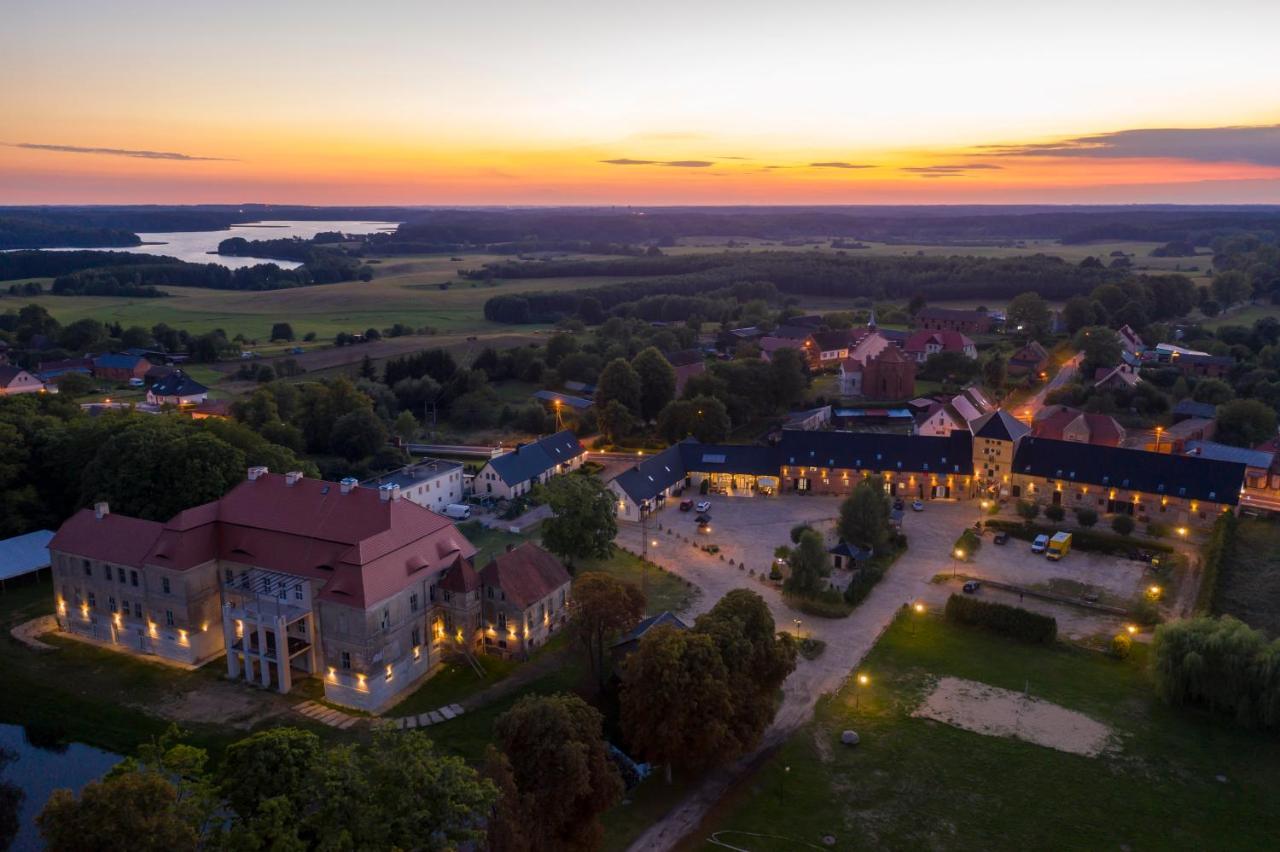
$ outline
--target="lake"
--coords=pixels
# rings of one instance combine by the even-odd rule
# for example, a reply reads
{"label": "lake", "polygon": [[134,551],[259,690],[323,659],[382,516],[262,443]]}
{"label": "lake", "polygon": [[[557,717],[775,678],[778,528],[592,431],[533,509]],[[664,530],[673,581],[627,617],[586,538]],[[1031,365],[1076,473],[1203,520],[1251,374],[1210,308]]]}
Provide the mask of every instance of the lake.
{"label": "lake", "polygon": [[232,225],[226,230],[178,232],[137,233],[144,245],[132,247],[82,248],[61,248],[45,249],[53,251],[90,250],[120,251],[169,256],[192,263],[216,263],[232,269],[247,267],[262,263],[273,263],[282,268],[293,269],[301,264],[295,262],[262,258],[218,256],[216,252],[219,242],[234,237],[241,237],[247,240],[282,239],[296,236],[307,240],[321,232],[332,231],[360,235],[396,229],[398,223],[369,221],[262,221]]}
{"label": "lake", "polygon": [[34,820],[55,789],[68,788],[78,792],[89,782],[101,777],[122,759],[119,755],[77,743],[50,749],[30,744],[21,726],[0,724],[0,747],[15,753],[18,759],[5,769],[0,779],[14,783],[26,793],[19,813],[19,828],[11,852],[34,852],[44,847]]}

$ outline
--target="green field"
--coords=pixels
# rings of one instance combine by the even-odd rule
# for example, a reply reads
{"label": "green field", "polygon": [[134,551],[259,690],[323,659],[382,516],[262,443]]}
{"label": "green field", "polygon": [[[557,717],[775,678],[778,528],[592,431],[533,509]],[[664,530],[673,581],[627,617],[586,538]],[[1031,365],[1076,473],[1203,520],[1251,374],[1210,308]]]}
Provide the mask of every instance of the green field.
{"label": "green field", "polygon": [[[840,694],[820,699],[814,720],[796,733],[711,816],[684,848],[715,849],[707,838],[723,830],[722,841],[757,852],[820,848],[828,835],[839,849],[1259,849],[1272,847],[1280,824],[1280,795],[1276,783],[1280,744],[1273,735],[1255,734],[1195,711],[1171,709],[1156,701],[1147,671],[1147,646],[1136,645],[1132,657],[1124,662],[1078,648],[1029,646],[928,618],[913,632],[900,622],[886,633],[859,669],[871,678],[867,687],[846,686]],[[1113,754],[1090,758],[1013,739],[982,735],[910,715],[937,677],[947,674],[1033,695],[1085,714],[1111,727],[1120,746]],[[850,728],[862,737],[856,749],[841,745],[839,736]]]}
{"label": "green field", "polygon": [[[251,339],[266,340],[273,322],[290,321],[298,338],[311,331],[324,341],[341,331],[353,332],[372,327],[382,329],[399,322],[415,327],[430,326],[446,333],[511,332],[513,327],[484,321],[483,303],[495,294],[535,290],[579,290],[624,279],[604,277],[553,279],[522,279],[490,285],[456,278],[458,268],[474,268],[502,257],[490,255],[468,255],[459,263],[442,254],[378,259],[374,281],[357,281],[273,291],[229,291],[183,287],[162,287],[173,295],[168,298],[144,299],[86,296],[56,296],[22,297],[0,302],[3,309],[33,302],[42,305],[63,324],[87,317],[109,322],[148,327],[160,322],[198,334],[220,327],[230,336],[240,333]],[[438,285],[447,282],[450,288],[442,291]]]}

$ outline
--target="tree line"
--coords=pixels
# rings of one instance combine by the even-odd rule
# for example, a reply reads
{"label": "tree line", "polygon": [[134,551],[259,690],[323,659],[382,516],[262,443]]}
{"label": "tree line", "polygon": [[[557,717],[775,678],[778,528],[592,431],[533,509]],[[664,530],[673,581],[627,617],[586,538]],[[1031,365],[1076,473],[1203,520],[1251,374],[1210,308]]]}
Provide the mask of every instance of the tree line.
{"label": "tree line", "polygon": [[[558,276],[644,274],[652,277],[575,291],[538,291],[496,296],[485,302],[485,317],[491,321],[511,323],[543,322],[578,314],[584,299],[595,299],[605,311],[652,296],[696,296],[742,283],[769,282],[783,295],[880,299],[908,292],[930,296],[1004,299],[1031,289],[1047,299],[1064,299],[1091,291],[1103,283],[1125,283],[1131,276],[1123,270],[1082,266],[1044,255],[1017,258],[951,257],[855,257],[826,254],[771,251],[735,254],[622,259],[610,261],[574,261],[557,264],[524,264],[529,269],[511,270],[524,274],[535,271],[540,277],[544,266],[558,267]],[[670,262],[671,274],[654,274],[664,262]],[[633,264],[644,272],[630,272]]]}

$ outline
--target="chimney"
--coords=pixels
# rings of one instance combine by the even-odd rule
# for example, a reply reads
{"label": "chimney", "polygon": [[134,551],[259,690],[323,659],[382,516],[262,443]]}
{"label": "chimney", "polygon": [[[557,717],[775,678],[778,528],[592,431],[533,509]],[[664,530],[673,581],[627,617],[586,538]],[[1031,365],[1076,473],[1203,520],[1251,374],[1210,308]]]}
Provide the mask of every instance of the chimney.
{"label": "chimney", "polygon": [[384,502],[396,501],[400,497],[400,487],[396,484],[385,484],[378,487],[380,499]]}
{"label": "chimney", "polygon": [[97,502],[94,506],[95,516],[99,521],[109,514],[109,504],[103,500],[102,502]]}
{"label": "chimney", "polygon": [[358,484],[358,480],[353,477],[346,477],[340,480],[340,494],[349,494]]}
{"label": "chimney", "polygon": [[285,484],[288,486],[292,486],[298,481],[303,478],[303,473],[300,471],[290,471],[285,474]]}
{"label": "chimney", "polygon": [[268,473],[268,468],[265,466],[254,466],[248,468],[248,475],[247,477],[249,481],[254,481]]}

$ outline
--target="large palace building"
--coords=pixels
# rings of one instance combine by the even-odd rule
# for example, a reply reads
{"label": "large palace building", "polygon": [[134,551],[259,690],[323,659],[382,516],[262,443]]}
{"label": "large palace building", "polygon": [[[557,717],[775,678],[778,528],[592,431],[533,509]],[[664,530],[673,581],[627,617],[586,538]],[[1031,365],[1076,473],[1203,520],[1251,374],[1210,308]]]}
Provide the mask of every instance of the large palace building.
{"label": "large palace building", "polygon": [[1102,515],[1129,514],[1139,521],[1178,527],[1204,526],[1239,504],[1247,466],[1237,461],[1147,451],[1033,437],[1026,425],[998,409],[945,436],[888,434],[864,432],[784,430],[781,439],[771,446],[707,445],[688,439],[640,462],[610,482],[620,519],[635,521],[663,507],[668,499],[709,479],[709,490],[728,493],[770,495],[781,492],[845,495],[862,481],[877,481],[889,495],[906,499],[1025,499],[1045,505],[1061,505],[1067,510],[1088,506]]}
{"label": "large palace building", "polygon": [[288,692],[297,677],[319,677],[329,701],[374,712],[387,708],[426,677],[450,652],[521,654],[540,643],[567,619],[569,575],[554,558],[530,544],[498,558],[482,571],[471,564],[477,549],[444,517],[401,496],[396,484],[364,489],[351,479],[336,483],[305,478],[301,473],[273,474],[258,466],[222,499],[181,512],[164,524],[113,514],[103,502],[66,520],[50,544],[59,624],[63,630],[131,652],[198,666],[225,653],[228,676]]}

